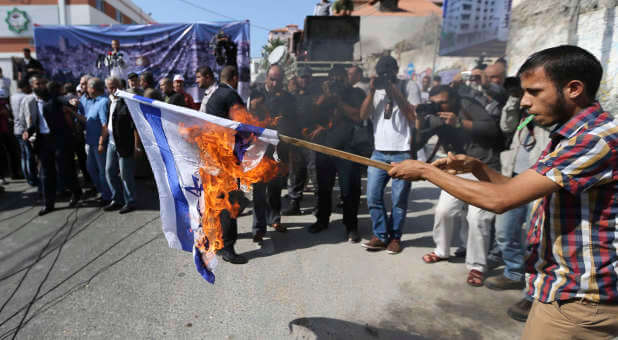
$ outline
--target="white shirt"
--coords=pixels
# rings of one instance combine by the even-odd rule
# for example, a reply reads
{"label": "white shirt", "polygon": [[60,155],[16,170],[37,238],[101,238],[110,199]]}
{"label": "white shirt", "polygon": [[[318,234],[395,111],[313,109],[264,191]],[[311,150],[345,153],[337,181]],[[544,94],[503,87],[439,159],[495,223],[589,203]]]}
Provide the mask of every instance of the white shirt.
{"label": "white shirt", "polygon": [[113,123],[112,125],[113,119],[113,115],[117,104],[119,100],[119,98],[115,97],[112,95],[109,96],[110,100],[110,107],[109,111],[110,115],[109,116],[107,128],[109,135],[108,139],[109,143],[114,144],[115,144],[113,134]]}
{"label": "white shirt", "polygon": [[202,112],[206,113],[206,109],[208,101],[212,95],[218,87],[218,83],[213,83],[212,85],[205,90],[205,93],[201,103],[200,110],[200,112]]}
{"label": "white shirt", "polygon": [[[374,97],[374,108],[372,116],[369,118],[373,121],[374,140],[375,150],[382,151],[410,151],[410,146],[412,138],[412,127],[415,122],[410,122],[406,116],[401,112],[395,101],[391,99],[393,108],[391,118],[385,119],[384,115],[386,103],[386,89],[376,90]],[[410,81],[400,84],[399,88],[402,89],[402,93],[409,103],[415,105],[420,102],[420,90],[417,85]]]}
{"label": "white shirt", "polygon": [[37,97],[36,98],[38,110],[38,119],[39,133],[44,134],[49,134],[50,130],[48,125],[45,119],[43,114],[44,100],[41,99]]}

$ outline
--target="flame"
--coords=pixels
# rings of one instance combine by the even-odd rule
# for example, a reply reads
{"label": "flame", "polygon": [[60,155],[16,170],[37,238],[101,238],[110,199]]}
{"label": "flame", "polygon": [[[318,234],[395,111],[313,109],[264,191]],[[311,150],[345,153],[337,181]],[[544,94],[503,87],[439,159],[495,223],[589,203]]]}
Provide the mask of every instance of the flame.
{"label": "flame", "polygon": [[[241,187],[248,188],[254,183],[271,181],[280,170],[279,163],[265,156],[255,168],[245,172],[235,155],[233,147],[235,140],[236,131],[212,124],[208,124],[204,126],[181,127],[181,134],[189,141],[197,145],[202,163],[199,172],[202,181],[203,193],[202,232],[196,241],[196,246],[202,253],[209,252],[215,252],[223,247],[220,215],[223,210],[227,210],[232,218],[236,218],[240,212],[238,203],[232,204],[229,199],[229,192],[239,189],[237,179],[239,179]],[[234,105],[230,111],[231,119],[247,124],[263,127],[276,125],[277,121],[268,115],[262,121],[252,115],[241,105]]]}

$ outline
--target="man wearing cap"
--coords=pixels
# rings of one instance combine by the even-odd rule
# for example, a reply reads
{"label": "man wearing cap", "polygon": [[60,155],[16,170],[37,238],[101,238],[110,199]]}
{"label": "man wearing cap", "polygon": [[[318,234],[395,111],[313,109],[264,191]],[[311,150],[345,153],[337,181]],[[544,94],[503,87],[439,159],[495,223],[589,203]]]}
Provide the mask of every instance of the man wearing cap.
{"label": "man wearing cap", "polygon": [[127,91],[135,94],[142,95],[143,91],[140,86],[139,77],[137,73],[133,72],[132,72],[128,74],[127,81],[128,88]]}
{"label": "man wearing cap", "polygon": [[185,105],[187,107],[196,110],[200,109],[199,108],[199,104],[195,103],[192,96],[187,92],[185,91],[184,86],[184,78],[182,75],[178,74],[174,76],[173,81],[173,90],[184,97]]}

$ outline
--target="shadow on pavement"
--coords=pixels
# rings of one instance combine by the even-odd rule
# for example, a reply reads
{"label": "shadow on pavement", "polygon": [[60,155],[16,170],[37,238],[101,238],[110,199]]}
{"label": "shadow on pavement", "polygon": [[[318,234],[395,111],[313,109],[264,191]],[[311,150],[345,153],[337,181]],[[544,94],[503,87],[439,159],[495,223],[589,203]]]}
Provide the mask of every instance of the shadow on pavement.
{"label": "shadow on pavement", "polygon": [[364,325],[348,321],[322,317],[311,317],[307,318],[299,318],[291,321],[288,325],[291,335],[295,333],[296,337],[301,336],[304,338],[306,331],[311,332],[318,340],[329,339],[391,339],[414,340],[427,339],[421,336],[409,333],[402,330],[395,329],[379,328],[374,327],[367,324]]}

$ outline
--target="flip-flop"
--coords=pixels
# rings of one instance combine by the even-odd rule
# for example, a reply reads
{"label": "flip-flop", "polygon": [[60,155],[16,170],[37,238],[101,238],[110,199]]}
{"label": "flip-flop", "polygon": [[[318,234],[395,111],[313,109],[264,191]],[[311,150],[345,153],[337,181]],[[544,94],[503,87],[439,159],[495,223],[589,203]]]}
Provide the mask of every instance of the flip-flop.
{"label": "flip-flop", "polygon": [[476,270],[470,270],[466,282],[471,286],[475,287],[479,287],[483,286],[484,276],[480,271]]}
{"label": "flip-flop", "polygon": [[435,252],[431,252],[429,253],[424,255],[422,258],[425,263],[429,264],[448,260],[448,258],[439,257]]}

